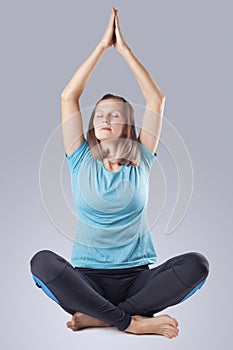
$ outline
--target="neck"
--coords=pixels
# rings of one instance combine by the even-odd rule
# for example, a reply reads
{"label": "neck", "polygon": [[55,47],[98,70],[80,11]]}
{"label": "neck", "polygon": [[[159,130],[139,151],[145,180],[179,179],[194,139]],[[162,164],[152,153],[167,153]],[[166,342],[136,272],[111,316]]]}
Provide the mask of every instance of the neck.
{"label": "neck", "polygon": [[109,156],[104,157],[105,161],[112,164],[117,164],[118,161],[120,161],[116,158],[115,157],[117,153],[117,150],[119,146],[117,140],[107,140],[109,141],[105,141],[101,142],[101,147],[103,151],[111,155]]}
{"label": "neck", "polygon": [[109,161],[103,161],[104,167],[108,170],[114,172],[118,170],[120,170],[118,169],[122,166],[120,165],[116,162],[117,163],[113,163]]}

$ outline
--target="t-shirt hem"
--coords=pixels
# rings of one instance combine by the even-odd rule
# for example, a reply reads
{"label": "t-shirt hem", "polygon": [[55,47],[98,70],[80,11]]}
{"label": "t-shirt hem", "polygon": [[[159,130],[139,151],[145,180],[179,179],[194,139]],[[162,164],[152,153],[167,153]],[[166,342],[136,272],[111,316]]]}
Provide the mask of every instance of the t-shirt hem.
{"label": "t-shirt hem", "polygon": [[90,262],[90,263],[79,261],[75,261],[75,260],[71,262],[72,266],[75,267],[93,268],[100,269],[112,269],[116,268],[117,269],[124,268],[135,267],[148,264],[148,265],[156,263],[158,261],[158,257],[153,257],[155,258],[143,259],[139,260],[136,262],[129,262],[119,263],[115,264],[107,262],[105,263],[94,263]]}

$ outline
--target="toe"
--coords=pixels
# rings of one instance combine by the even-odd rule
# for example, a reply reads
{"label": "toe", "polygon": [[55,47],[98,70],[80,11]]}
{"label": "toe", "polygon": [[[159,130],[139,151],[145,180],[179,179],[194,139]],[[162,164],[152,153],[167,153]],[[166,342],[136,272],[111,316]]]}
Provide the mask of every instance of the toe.
{"label": "toe", "polygon": [[172,334],[170,332],[167,332],[164,334],[167,338],[172,339],[173,338]]}
{"label": "toe", "polygon": [[175,333],[173,334],[177,333],[177,328],[172,326],[173,325],[166,325],[166,331],[167,331],[171,333]]}
{"label": "toe", "polygon": [[171,318],[169,323],[173,326],[176,327],[178,327],[178,323],[176,319],[175,318]]}

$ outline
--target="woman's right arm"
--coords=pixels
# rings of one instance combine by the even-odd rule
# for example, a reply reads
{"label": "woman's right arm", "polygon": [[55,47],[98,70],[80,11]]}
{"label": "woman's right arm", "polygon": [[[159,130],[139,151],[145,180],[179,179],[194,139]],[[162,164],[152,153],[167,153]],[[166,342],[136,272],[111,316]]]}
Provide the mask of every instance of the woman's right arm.
{"label": "woman's right arm", "polygon": [[63,138],[66,154],[69,155],[80,146],[84,139],[82,117],[79,104],[79,99],[82,93],[91,74],[99,61],[101,57],[107,49],[109,47],[113,44],[114,22],[115,14],[115,10],[113,7],[112,10],[109,22],[105,32],[102,38],[97,46],[91,54],[81,65],[75,73],[69,82],[66,86],[61,95],[62,122],[62,126]]}
{"label": "woman's right arm", "polygon": [[106,49],[100,43],[91,54],[82,64],[75,73],[63,91],[61,95],[62,124],[63,139],[66,152],[67,155],[71,154],[82,142],[84,138],[83,131],[82,115],[80,110],[79,99],[92,72]]}

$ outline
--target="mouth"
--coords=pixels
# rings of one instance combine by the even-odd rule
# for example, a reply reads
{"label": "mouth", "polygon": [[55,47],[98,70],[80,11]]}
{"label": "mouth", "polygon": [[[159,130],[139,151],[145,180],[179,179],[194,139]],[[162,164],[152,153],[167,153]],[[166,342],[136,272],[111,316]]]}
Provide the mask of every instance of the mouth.
{"label": "mouth", "polygon": [[105,128],[101,128],[101,130],[112,130],[109,128],[103,127]]}

